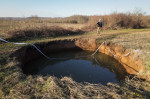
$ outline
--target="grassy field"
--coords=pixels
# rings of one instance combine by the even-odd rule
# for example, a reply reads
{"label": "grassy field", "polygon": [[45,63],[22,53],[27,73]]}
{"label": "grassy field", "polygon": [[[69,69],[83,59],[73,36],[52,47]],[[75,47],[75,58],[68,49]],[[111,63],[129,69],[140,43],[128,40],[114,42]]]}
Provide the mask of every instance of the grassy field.
{"label": "grassy field", "polygon": [[[66,98],[121,98],[150,98],[150,82],[141,80],[135,77],[131,79],[127,78],[126,77],[126,81],[119,84],[109,83],[107,85],[93,84],[85,83],[87,84],[78,83],[67,77],[64,77],[61,79],[51,76],[44,77],[40,76],[27,76],[23,74],[21,68],[17,65],[19,65],[17,61],[11,57],[10,58],[11,53],[18,49],[24,45],[16,45],[0,42],[0,98],[6,98],[11,99],[16,98],[18,99],[23,98],[27,99],[28,98],[61,98],[59,97]],[[97,42],[102,42],[104,41],[113,42],[116,44],[123,45],[123,46],[136,54],[136,56],[143,60],[143,64],[146,70],[144,75],[150,76],[150,54],[146,52],[150,52],[150,28],[136,29],[129,29],[109,30],[105,30],[101,32],[101,36],[97,36],[96,30],[89,32],[85,31],[81,34],[76,34],[76,30],[82,29],[86,24],[62,24],[54,23],[56,24],[48,23],[39,23],[39,24],[26,21],[3,21],[0,25],[0,37],[8,39],[10,41],[19,42],[32,43],[32,44],[36,43],[47,42],[57,40],[69,39],[82,38],[93,38],[97,39]],[[55,25],[63,28],[68,33],[68,30],[75,34],[66,35],[62,35],[43,37],[31,37],[23,36],[23,39],[17,39],[17,40],[9,38],[10,34],[12,37],[11,33],[15,33],[19,30],[23,34],[27,32],[22,30],[31,30],[33,29],[38,30],[46,26],[48,28]],[[45,27],[41,33],[45,32]],[[54,29],[53,32],[57,32]]]}

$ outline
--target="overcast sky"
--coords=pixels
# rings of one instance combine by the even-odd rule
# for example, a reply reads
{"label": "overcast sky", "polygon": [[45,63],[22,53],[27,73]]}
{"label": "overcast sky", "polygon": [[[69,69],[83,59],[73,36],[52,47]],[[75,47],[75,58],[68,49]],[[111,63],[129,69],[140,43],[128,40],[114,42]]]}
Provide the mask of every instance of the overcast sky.
{"label": "overcast sky", "polygon": [[0,0],[0,17],[28,17],[32,15],[36,15],[40,17],[65,17],[73,15],[100,15],[109,14],[113,12],[133,12],[136,8],[141,9],[142,9],[143,12],[146,12],[146,14],[150,15],[150,0]]}

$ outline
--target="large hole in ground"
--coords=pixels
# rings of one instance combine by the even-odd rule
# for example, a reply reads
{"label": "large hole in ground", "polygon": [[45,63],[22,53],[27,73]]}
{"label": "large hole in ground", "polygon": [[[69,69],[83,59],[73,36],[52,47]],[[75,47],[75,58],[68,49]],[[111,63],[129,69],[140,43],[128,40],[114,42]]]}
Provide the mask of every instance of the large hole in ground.
{"label": "large hole in ground", "polygon": [[77,82],[81,82],[98,83],[105,84],[109,82],[119,82],[123,80],[127,74],[125,69],[123,67],[118,61],[111,57],[101,53],[96,53],[94,56],[90,55],[94,52],[79,50],[74,50],[70,51],[67,51],[51,53],[48,56],[52,58],[51,60],[48,60],[43,57],[39,57],[25,64],[22,68],[24,73],[28,75],[40,75],[45,76],[49,75],[58,77],[59,78],[66,76],[70,77]]}

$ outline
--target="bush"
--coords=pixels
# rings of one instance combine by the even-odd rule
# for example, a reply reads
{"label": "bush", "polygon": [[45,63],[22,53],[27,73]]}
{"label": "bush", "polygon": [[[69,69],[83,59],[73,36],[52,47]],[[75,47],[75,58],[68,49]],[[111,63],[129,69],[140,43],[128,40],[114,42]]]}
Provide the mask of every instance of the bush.
{"label": "bush", "polygon": [[145,23],[143,14],[141,13],[113,13],[113,14],[101,16],[91,16],[89,19],[87,26],[89,26],[86,28],[95,29],[96,29],[96,24],[100,18],[101,20],[102,18],[104,25],[104,29],[109,29],[124,28],[142,28],[146,27],[146,23]]}
{"label": "bush", "polygon": [[79,24],[83,24],[87,22],[89,17],[87,16],[77,15],[72,16],[63,18],[47,18],[47,20],[46,18],[47,22],[52,23],[68,23]]}

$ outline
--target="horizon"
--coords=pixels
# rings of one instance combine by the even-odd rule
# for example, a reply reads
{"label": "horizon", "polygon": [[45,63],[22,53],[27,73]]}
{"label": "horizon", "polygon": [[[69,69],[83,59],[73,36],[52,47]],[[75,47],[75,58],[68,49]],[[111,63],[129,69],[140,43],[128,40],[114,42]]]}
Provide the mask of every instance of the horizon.
{"label": "horizon", "polygon": [[150,1],[148,0],[131,0],[133,1],[127,0],[107,0],[103,1],[97,0],[92,1],[92,0],[69,0],[60,0],[62,1],[56,0],[31,0],[15,0],[11,1],[7,0],[0,0],[1,1],[0,8],[0,16],[1,18],[6,17],[12,18],[11,17],[25,18],[33,16],[53,18],[59,18],[68,17],[76,15],[90,16],[97,15],[107,15],[111,14],[115,12],[120,13],[124,13],[131,12],[131,13],[137,10],[141,11],[143,13],[147,13],[144,15],[150,15],[150,11],[147,9],[150,9],[150,5],[149,7]]}

